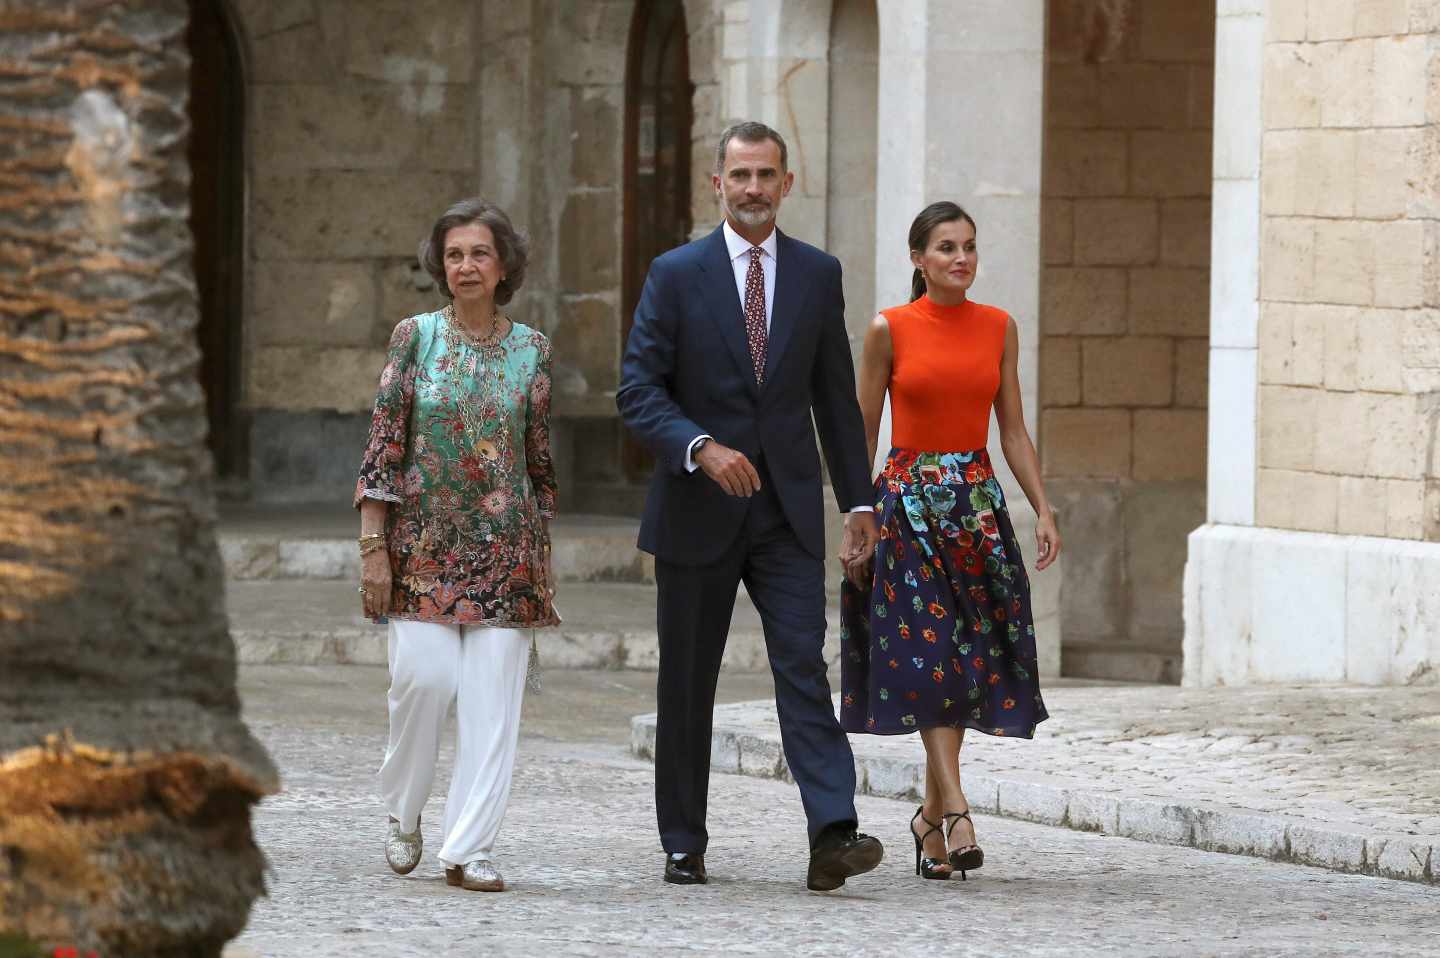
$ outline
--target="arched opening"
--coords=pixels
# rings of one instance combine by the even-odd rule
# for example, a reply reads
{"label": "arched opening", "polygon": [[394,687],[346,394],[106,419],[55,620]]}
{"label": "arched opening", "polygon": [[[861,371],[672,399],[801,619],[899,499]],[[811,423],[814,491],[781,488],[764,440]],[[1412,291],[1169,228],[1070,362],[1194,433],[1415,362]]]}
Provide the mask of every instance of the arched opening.
{"label": "arched opening", "polygon": [[858,341],[875,310],[875,265],[877,145],[879,34],[876,0],[835,0],[832,10],[829,43],[829,142],[827,184],[826,248],[844,263],[844,288],[851,335]]}
{"label": "arched opening", "polygon": [[218,477],[243,478],[247,471],[247,442],[239,417],[242,338],[241,331],[244,183],[244,80],[239,45],[233,22],[220,0],[191,0],[187,45],[191,56],[189,105],[190,223],[194,239],[194,263],[200,314],[197,335],[201,353],[200,380],[205,393],[210,445]]}
{"label": "arched opening", "polygon": [[[627,50],[625,135],[622,315],[622,350],[650,263],[656,256],[687,241],[691,230],[690,153],[693,88],[690,78],[685,15],[682,0],[639,0],[634,11]],[[623,463],[628,478],[639,478],[649,473],[653,462],[646,451],[627,436]]]}

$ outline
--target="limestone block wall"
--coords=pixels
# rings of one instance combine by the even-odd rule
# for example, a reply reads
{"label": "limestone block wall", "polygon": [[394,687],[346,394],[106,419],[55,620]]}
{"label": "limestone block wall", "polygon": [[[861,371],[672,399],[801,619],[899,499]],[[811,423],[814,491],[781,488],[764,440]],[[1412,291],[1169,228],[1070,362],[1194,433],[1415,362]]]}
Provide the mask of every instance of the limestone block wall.
{"label": "limestone block wall", "polygon": [[532,218],[540,277],[537,288],[550,296],[544,307],[564,379],[556,384],[562,395],[612,394],[617,385],[620,348],[619,324],[622,248],[624,108],[626,51],[634,0],[600,0],[594,3],[541,3],[543,17],[534,24],[543,32],[545,53],[538,67],[542,115],[530,114],[515,130],[530,137],[526,163],[532,167]]}
{"label": "limestone block wall", "polygon": [[1440,463],[1436,460],[1437,415],[1440,405],[1440,172],[1440,4],[1395,2],[1357,4],[1271,3],[1265,37],[1259,348],[1257,524],[1274,528],[1440,541]]}
{"label": "limestone block wall", "polygon": [[[509,308],[515,318],[544,330],[555,341],[557,404],[590,421],[596,404],[611,403],[619,368],[625,52],[635,1],[483,0],[454,4],[369,0],[347,3],[234,0],[233,9],[247,55],[248,115],[245,406],[252,421],[252,493],[261,498],[330,499],[350,481],[389,332],[400,319],[443,302],[415,263],[416,245],[434,217],[453,199],[480,193],[502,204],[532,239],[532,260],[525,287]],[[619,433],[614,423],[604,418],[574,432],[578,445],[565,457],[608,479],[619,473]]]}
{"label": "limestone block wall", "polygon": [[1440,680],[1440,554],[1435,525],[1435,401],[1440,361],[1440,244],[1437,240],[1440,95],[1440,5],[1433,2],[1302,3],[1298,0],[1231,0],[1222,32],[1221,116],[1227,128],[1216,149],[1217,227],[1212,390],[1232,386],[1224,406],[1212,392],[1220,432],[1211,432],[1212,449],[1253,423],[1258,466],[1242,476],[1211,469],[1210,523],[1191,533],[1185,584],[1184,682],[1190,686],[1274,682],[1433,684]]}
{"label": "limestone block wall", "polygon": [[427,226],[449,202],[475,191],[479,118],[476,106],[477,48],[484,48],[476,7],[425,0],[345,4],[267,0],[235,0],[231,5],[246,56],[248,197],[245,302],[244,404],[252,421],[250,467],[258,496],[273,492],[300,497],[333,493],[354,470],[385,346],[396,321],[440,302],[428,279],[414,267],[416,246]]}
{"label": "limestone block wall", "polygon": [[[1062,600],[1069,662],[1072,643],[1123,643],[1177,652],[1182,631],[1180,587],[1186,551],[1185,535],[1204,520],[1215,8],[1213,0],[1159,0],[1105,5],[1082,0],[1051,0],[1047,60],[1040,371],[1042,458],[1069,550]],[[1175,678],[1168,672],[1143,677]]]}

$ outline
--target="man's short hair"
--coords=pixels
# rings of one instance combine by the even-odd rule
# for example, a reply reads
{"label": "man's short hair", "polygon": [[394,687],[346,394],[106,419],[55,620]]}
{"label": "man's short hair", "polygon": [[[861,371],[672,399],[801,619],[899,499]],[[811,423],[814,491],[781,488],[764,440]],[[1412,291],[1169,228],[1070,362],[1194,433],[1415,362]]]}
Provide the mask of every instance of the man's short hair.
{"label": "man's short hair", "polygon": [[744,143],[760,143],[766,140],[774,141],[779,146],[782,172],[788,170],[788,149],[783,137],[775,130],[767,125],[756,121],[744,121],[729,126],[721,134],[716,156],[716,174],[723,174],[725,159],[729,143],[735,138]]}

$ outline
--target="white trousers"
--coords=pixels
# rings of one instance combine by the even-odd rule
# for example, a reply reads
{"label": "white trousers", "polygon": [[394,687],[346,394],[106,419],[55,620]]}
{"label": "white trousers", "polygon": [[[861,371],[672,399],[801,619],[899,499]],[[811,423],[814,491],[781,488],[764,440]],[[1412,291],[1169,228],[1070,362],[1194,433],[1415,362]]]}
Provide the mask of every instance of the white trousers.
{"label": "white trousers", "polygon": [[434,781],[439,745],[450,704],[456,702],[458,728],[455,765],[445,809],[444,840],[438,858],[449,866],[489,858],[507,807],[514,764],[528,658],[528,635],[520,630],[392,620],[389,624],[389,743],[378,778],[386,808],[406,832],[414,831]]}

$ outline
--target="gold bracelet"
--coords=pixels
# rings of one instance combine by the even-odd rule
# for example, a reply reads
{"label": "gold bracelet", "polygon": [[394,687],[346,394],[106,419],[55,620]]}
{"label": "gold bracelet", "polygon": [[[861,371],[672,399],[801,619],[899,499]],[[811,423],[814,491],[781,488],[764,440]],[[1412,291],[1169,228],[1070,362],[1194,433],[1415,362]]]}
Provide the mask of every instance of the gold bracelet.
{"label": "gold bracelet", "polygon": [[387,535],[383,532],[374,532],[376,533],[364,534],[358,537],[357,542],[363,544],[369,541],[384,540]]}
{"label": "gold bracelet", "polygon": [[387,544],[382,540],[369,542],[371,543],[362,544],[359,551],[362,557],[372,553],[386,550]]}

